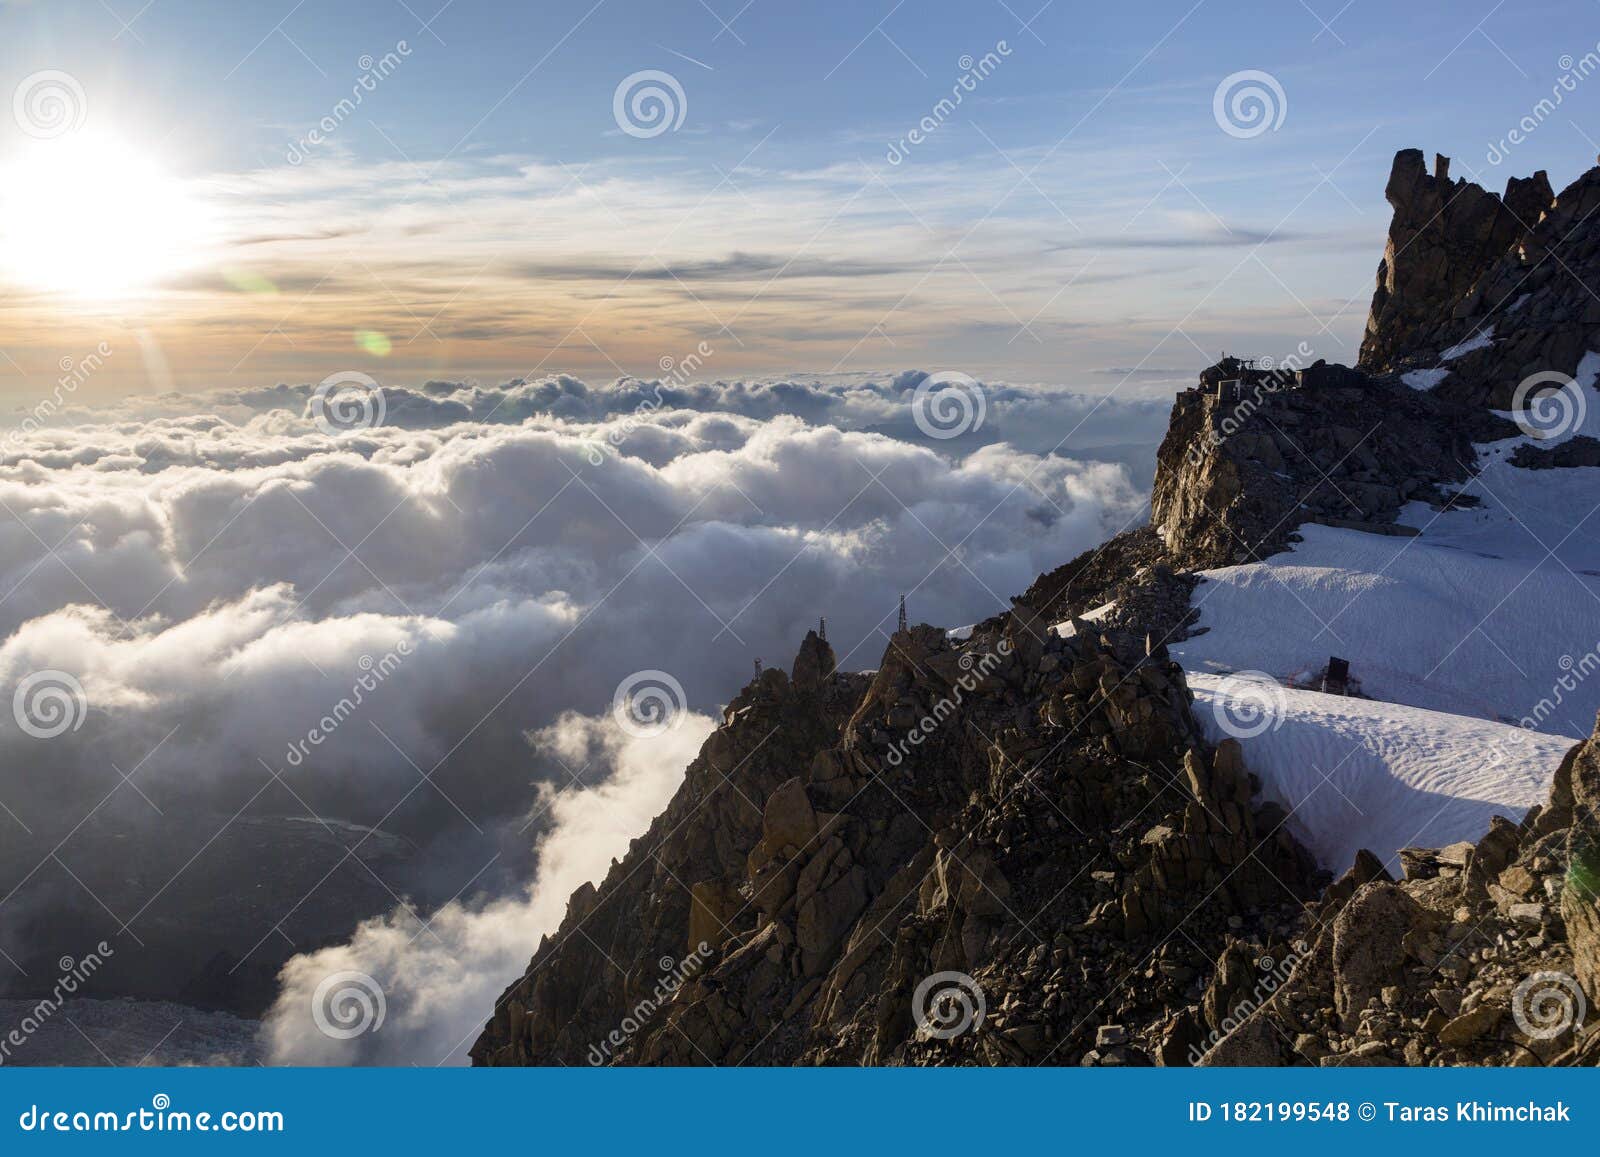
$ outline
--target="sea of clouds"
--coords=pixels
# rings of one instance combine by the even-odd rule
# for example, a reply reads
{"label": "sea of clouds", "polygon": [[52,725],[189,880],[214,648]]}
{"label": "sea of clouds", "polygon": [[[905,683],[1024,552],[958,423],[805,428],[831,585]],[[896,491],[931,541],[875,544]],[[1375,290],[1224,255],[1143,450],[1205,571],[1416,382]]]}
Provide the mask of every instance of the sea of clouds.
{"label": "sea of clouds", "polygon": [[[1045,388],[986,385],[984,424],[956,439],[929,437],[909,412],[919,373],[879,381],[589,385],[564,376],[492,387],[444,382],[385,390],[383,425],[330,434],[311,417],[312,386],[127,400],[0,440],[0,690],[7,701],[39,671],[67,674],[84,692],[61,733],[42,737],[0,699],[0,966],[12,993],[28,992],[75,943],[111,929],[129,958],[166,952],[198,907],[227,913],[249,931],[229,952],[257,960],[289,959],[262,1037],[271,1060],[313,1063],[463,1063],[470,1040],[580,882],[598,878],[665,804],[719,711],[761,660],[785,666],[821,614],[845,668],[875,667],[904,591],[914,619],[956,627],[999,611],[1036,576],[1144,517],[1147,474],[1168,406],[1103,400]],[[250,816],[312,818],[353,851],[340,860],[380,900],[315,934],[292,925],[318,903],[282,890],[273,858],[228,848]],[[382,986],[383,1028],[346,1039],[322,1031],[311,1014],[318,985],[333,972],[362,972]],[[611,708],[618,685],[643,670],[665,671],[684,689],[673,727],[645,739],[621,729]],[[411,850],[393,861],[360,856],[369,827]],[[169,967],[179,997],[189,960]]]}

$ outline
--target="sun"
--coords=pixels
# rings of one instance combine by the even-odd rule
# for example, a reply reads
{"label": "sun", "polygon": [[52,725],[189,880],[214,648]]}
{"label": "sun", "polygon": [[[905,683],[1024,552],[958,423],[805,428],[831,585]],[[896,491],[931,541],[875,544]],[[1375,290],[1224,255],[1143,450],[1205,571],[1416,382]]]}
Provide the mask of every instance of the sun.
{"label": "sun", "polygon": [[111,135],[82,132],[51,140],[33,141],[0,160],[0,278],[24,287],[84,297],[117,297],[145,288],[202,260],[208,220],[203,203],[156,159]]}

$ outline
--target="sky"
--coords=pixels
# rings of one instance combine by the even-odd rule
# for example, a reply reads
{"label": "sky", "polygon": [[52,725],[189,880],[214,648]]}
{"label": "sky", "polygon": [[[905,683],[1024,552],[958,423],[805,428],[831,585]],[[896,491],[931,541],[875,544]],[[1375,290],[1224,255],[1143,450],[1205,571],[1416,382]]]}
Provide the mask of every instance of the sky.
{"label": "sky", "polygon": [[[1149,394],[1169,391],[1223,347],[1282,357],[1305,344],[1319,357],[1353,360],[1387,220],[1381,185],[1397,147],[1438,149],[1497,189],[1507,176],[1545,166],[1559,189],[1599,152],[1583,124],[1600,99],[1581,78],[1520,145],[1494,149],[1600,38],[1594,3],[1218,2],[1088,6],[1057,0],[779,4],[766,0],[583,0],[532,5],[450,0],[316,4],[274,0],[217,5],[170,0],[0,2],[0,73],[14,110],[0,126],[4,258],[1,263],[0,397],[23,402],[55,386],[65,364],[94,364],[80,397],[303,382],[354,369],[397,384],[437,378],[493,383],[566,371],[591,379],[655,375],[707,341],[706,378],[954,369],[977,377]],[[1268,117],[1225,129],[1212,99],[1239,72],[1267,74]],[[627,97],[654,82],[671,107],[659,106]]]}

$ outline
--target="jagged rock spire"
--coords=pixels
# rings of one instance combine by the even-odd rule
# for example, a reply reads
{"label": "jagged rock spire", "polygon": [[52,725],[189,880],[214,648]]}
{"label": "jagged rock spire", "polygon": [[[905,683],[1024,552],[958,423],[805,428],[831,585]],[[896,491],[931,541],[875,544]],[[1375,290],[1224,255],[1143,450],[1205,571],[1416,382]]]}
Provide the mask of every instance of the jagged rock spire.
{"label": "jagged rock spire", "polygon": [[836,657],[831,647],[817,631],[808,631],[794,662],[791,673],[791,681],[797,690],[817,689],[835,673]]}
{"label": "jagged rock spire", "polygon": [[1527,179],[1510,178],[1502,198],[1471,182],[1451,182],[1448,157],[1436,156],[1433,175],[1429,175],[1421,149],[1403,149],[1396,154],[1384,195],[1394,211],[1358,364],[1364,369],[1382,371],[1424,343],[1425,332],[1450,315],[1454,306],[1480,277],[1508,253],[1514,241],[1536,225],[1542,212],[1550,207],[1553,193],[1544,170]]}

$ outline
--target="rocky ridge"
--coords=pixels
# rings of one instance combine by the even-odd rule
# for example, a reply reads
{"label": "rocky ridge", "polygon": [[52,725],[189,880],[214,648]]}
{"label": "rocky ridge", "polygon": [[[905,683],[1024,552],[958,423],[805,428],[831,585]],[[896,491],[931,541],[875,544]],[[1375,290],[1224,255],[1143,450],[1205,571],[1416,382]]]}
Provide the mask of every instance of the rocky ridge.
{"label": "rocky ridge", "polygon": [[[1600,735],[1572,749],[1546,805],[1516,824],[1501,819],[1477,845],[1407,850],[1399,882],[1368,855],[1331,886],[1285,829],[1282,809],[1261,801],[1239,744],[1207,745],[1192,718],[1185,677],[1164,647],[1189,629],[1194,571],[1276,553],[1306,520],[1394,535],[1403,503],[1462,504],[1478,443],[1517,432],[1496,415],[1507,371],[1571,363],[1599,341],[1575,286],[1527,259],[1559,237],[1568,263],[1600,254],[1587,240],[1588,217],[1600,202],[1600,169],[1553,197],[1542,173],[1496,197],[1405,150],[1397,156],[1386,193],[1395,212],[1359,366],[1263,367],[1227,358],[1178,398],[1158,462],[1150,526],[1119,536],[1050,573],[963,641],[926,625],[895,634],[876,673],[840,675],[825,641],[808,634],[791,674],[769,669],[735,698],[671,804],[601,884],[575,893],[566,918],[500,1000],[471,1054],[476,1064],[1294,1064],[1595,1063],[1597,1034],[1541,1035],[1551,1000],[1600,998]],[[1417,391],[1402,380],[1507,313],[1519,328],[1455,358],[1437,388]],[[1580,993],[1527,987],[1531,977],[1571,976]],[[1075,616],[1110,602],[1093,626]],[[1045,625],[1070,619],[1065,638]]]}
{"label": "rocky ridge", "polygon": [[1600,348],[1600,302],[1584,278],[1600,265],[1600,167],[1591,168],[1555,195],[1544,172],[1510,181],[1500,197],[1469,181],[1448,179],[1448,158],[1436,158],[1435,175],[1426,174],[1420,150],[1410,149],[1396,154],[1385,195],[1395,211],[1362,346],[1359,368],[1377,374],[1448,365],[1450,372],[1432,392],[1445,399],[1480,408],[1511,409],[1515,387],[1533,373],[1550,372],[1574,376],[1586,351]]}
{"label": "rocky ridge", "polygon": [[[1125,630],[1059,637],[1022,604],[1005,621],[960,643],[925,625],[897,633],[855,709],[832,736],[794,731],[786,721],[806,692],[774,670],[738,697],[672,806],[598,890],[580,890],[560,930],[537,951],[527,976],[508,991],[472,1055],[478,1063],[1079,1063],[1150,1063],[1198,994],[1211,957],[1241,928],[1271,942],[1317,890],[1314,865],[1286,834],[1276,805],[1259,805],[1236,743],[1209,750],[1195,732],[1181,669]],[[702,960],[658,1008],[650,1002],[666,963],[689,952]],[[689,813],[701,803],[720,786],[725,799],[716,818]],[[956,986],[912,999],[925,980],[958,975]],[[813,633],[801,651],[832,659]],[[690,842],[717,850],[715,858],[689,855]],[[982,1031],[946,1033],[954,1017]]]}
{"label": "rocky ridge", "polygon": [[1412,533],[1393,522],[1405,502],[1453,503],[1472,471],[1473,443],[1517,434],[1516,426],[1485,411],[1406,387],[1391,375],[1376,377],[1319,362],[1303,371],[1255,371],[1231,360],[1205,370],[1199,386],[1178,395],[1167,435],[1158,451],[1158,468],[1152,495],[1152,521],[1177,569],[1195,570],[1264,558],[1287,546],[1298,524],[1309,521],[1382,533]]}

